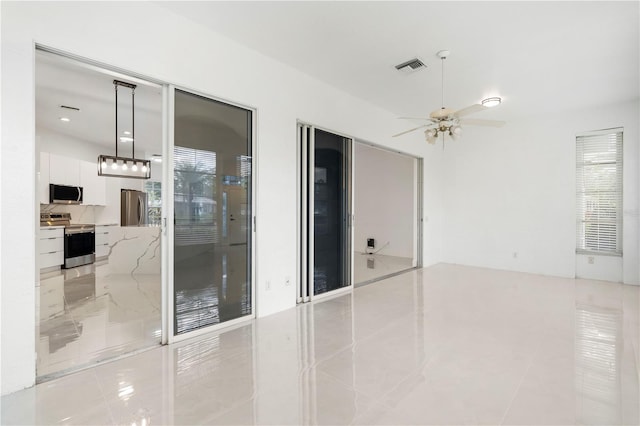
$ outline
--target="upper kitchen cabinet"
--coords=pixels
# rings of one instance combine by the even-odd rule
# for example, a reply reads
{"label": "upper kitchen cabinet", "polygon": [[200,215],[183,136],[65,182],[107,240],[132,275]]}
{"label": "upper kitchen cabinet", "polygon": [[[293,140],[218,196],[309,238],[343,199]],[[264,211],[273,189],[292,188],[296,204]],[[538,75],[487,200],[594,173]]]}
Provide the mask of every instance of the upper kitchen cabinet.
{"label": "upper kitchen cabinet", "polygon": [[50,153],[49,156],[49,182],[57,185],[80,186],[80,162],[76,159],[62,156]]}
{"label": "upper kitchen cabinet", "polygon": [[106,205],[106,178],[97,174],[97,164],[92,162],[84,161],[80,161],[80,184],[83,188],[83,204],[88,205],[99,205],[103,206]]}

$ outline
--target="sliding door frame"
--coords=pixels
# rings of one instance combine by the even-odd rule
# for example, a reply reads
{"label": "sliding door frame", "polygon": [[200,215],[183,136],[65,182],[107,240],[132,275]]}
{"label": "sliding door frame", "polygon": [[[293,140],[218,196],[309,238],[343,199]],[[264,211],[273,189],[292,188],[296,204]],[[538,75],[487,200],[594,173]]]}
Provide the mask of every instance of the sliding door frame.
{"label": "sliding door frame", "polygon": [[[353,241],[354,237],[353,224],[353,184],[354,174],[353,159],[355,138],[348,135],[298,120],[296,124],[297,142],[297,180],[298,192],[297,215],[297,239],[298,243],[297,258],[297,271],[298,283],[296,297],[296,303],[304,303],[337,296],[352,291],[354,286],[353,255]],[[343,287],[320,294],[315,294],[313,265],[314,261],[314,251],[307,248],[314,247],[314,237],[312,232],[308,232],[314,222],[314,193],[308,189],[312,186],[309,180],[310,172],[307,166],[315,163],[314,150],[308,147],[315,147],[315,129],[330,133],[348,140],[344,164],[348,166],[349,170],[347,194],[348,206],[346,218],[347,234],[346,249],[348,273],[347,278],[348,284]],[[304,202],[308,199],[309,203]]]}
{"label": "sliding door frame", "polygon": [[[163,286],[167,293],[163,299],[164,303],[163,312],[167,312],[163,319],[163,343],[174,343],[236,325],[249,322],[256,317],[256,221],[257,214],[256,210],[257,176],[256,140],[257,118],[257,108],[237,103],[201,92],[197,90],[169,84],[163,92],[163,100],[166,100],[164,111],[166,110],[165,124],[164,129],[166,133],[163,138],[163,156],[167,160],[163,162],[163,177],[168,184],[162,188],[163,206],[163,238],[162,243],[166,250],[166,259],[163,257],[163,276],[166,280]],[[251,307],[251,313],[241,317],[186,332],[179,335],[175,335],[175,320],[174,245],[175,230],[174,221],[174,180],[173,153],[175,145],[175,95],[177,90],[246,110],[251,112],[250,156],[251,160],[251,183],[250,200],[251,210],[249,239],[251,246],[248,262],[250,262],[249,272]]]}

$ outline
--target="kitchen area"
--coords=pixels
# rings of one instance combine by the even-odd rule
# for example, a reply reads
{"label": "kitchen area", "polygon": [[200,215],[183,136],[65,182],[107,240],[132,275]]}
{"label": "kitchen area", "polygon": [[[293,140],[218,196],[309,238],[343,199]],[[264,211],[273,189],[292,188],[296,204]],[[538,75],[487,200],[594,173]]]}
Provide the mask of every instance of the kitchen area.
{"label": "kitchen area", "polygon": [[160,86],[42,51],[36,51],[36,110],[37,176],[36,201],[40,206],[40,225],[36,243],[39,278],[36,294],[36,346],[37,350],[36,373],[39,382],[104,361],[159,345],[161,337],[161,256],[162,120],[162,96]]}

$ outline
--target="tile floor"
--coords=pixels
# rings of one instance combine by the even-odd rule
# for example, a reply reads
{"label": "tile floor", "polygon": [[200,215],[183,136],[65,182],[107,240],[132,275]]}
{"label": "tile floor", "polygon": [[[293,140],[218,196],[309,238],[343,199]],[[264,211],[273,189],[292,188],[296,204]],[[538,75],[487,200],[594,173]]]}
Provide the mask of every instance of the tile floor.
{"label": "tile floor", "polygon": [[409,269],[413,267],[413,259],[409,258],[383,255],[377,254],[370,255],[359,252],[354,252],[354,283],[356,284],[365,282],[392,274]]}
{"label": "tile floor", "polygon": [[604,282],[556,278],[452,265],[436,265],[354,289],[352,293],[294,308],[229,329],[170,346],[160,347],[35,386],[2,398],[2,424],[366,424],[639,424],[639,320],[640,288]]}
{"label": "tile floor", "polygon": [[39,381],[125,354],[160,344],[161,324],[161,283],[159,274],[135,274],[115,273],[107,262],[100,262],[89,265],[43,274],[36,292],[37,296],[36,341],[37,360],[36,369]]}

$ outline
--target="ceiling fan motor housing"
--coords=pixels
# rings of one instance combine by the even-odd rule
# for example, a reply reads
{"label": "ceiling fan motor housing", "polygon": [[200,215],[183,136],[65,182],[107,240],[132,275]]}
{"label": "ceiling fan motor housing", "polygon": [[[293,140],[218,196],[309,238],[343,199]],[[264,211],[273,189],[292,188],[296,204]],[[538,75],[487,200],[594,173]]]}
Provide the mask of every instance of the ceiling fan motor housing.
{"label": "ceiling fan motor housing", "polygon": [[434,111],[430,113],[430,118],[434,119],[435,120],[443,120],[448,118],[452,116],[455,112],[455,110],[448,108],[443,107],[443,108]]}

